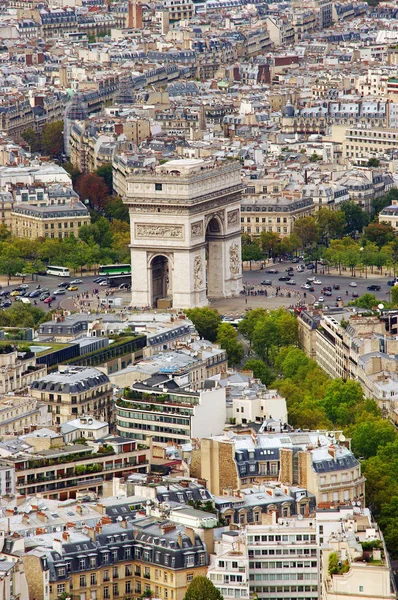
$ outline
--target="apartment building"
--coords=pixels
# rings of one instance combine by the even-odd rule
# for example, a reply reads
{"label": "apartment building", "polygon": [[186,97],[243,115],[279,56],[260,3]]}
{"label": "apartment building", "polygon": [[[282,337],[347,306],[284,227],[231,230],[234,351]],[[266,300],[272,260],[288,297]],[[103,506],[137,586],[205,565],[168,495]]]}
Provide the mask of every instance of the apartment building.
{"label": "apartment building", "polygon": [[272,232],[280,234],[283,237],[287,237],[293,232],[295,221],[300,218],[314,214],[314,206],[312,198],[305,198],[289,199],[282,197],[275,198],[259,197],[245,195],[242,197],[241,210],[241,227],[242,233],[247,233],[254,236],[258,236],[263,232]]}
{"label": "apartment building", "polygon": [[37,380],[46,375],[47,369],[45,365],[36,365],[35,353],[28,351],[19,351],[12,345],[6,344],[0,347],[0,394],[6,394],[10,392],[16,392],[25,390]]}
{"label": "apartment building", "polygon": [[393,200],[391,205],[384,208],[380,212],[378,217],[379,223],[383,223],[389,225],[395,229],[398,227],[398,202],[395,200]]}
{"label": "apartment building", "polygon": [[297,484],[303,486],[316,497],[317,502],[331,502],[342,503],[355,500],[364,501],[365,480],[361,473],[360,465],[349,448],[348,442],[340,443],[339,439],[340,433],[289,432],[279,433],[259,433],[255,436],[244,434],[234,434],[230,431],[228,436],[216,436],[201,440],[200,457],[200,476],[205,479],[211,492],[217,495],[223,494],[225,489],[229,493],[259,484],[278,480],[286,484]]}
{"label": "apartment building", "polygon": [[247,546],[249,565],[250,592],[257,595],[259,599],[271,599],[278,597],[288,600],[295,598],[317,600],[319,596],[319,549],[317,540],[315,519],[279,519],[278,523],[274,517],[274,522],[269,525],[247,525]]}
{"label": "apartment building", "polygon": [[90,224],[90,215],[88,210],[84,204],[77,200],[73,200],[66,204],[38,206],[32,205],[27,206],[20,204],[13,207],[11,214],[11,232],[17,237],[34,239],[41,238],[53,238],[61,239],[73,235],[78,238],[78,232],[81,226]]}
{"label": "apartment building", "polygon": [[172,23],[174,21],[187,20],[191,19],[195,11],[195,7],[194,3],[190,0],[163,0],[163,8],[169,12],[169,19]]}
{"label": "apartment building", "polygon": [[60,370],[39,378],[31,384],[30,391],[32,396],[47,406],[48,412],[52,414],[53,424],[60,425],[78,416],[91,415],[103,421],[112,422],[113,418],[113,408],[112,387],[108,377],[103,373],[95,368],[74,366],[64,367]]}
{"label": "apartment building", "polygon": [[159,387],[153,385],[150,379],[146,382],[137,382],[129,389],[125,389],[123,397],[116,400],[116,427],[120,436],[138,439],[145,439],[148,434],[152,434],[154,442],[164,444],[171,442],[179,444],[184,444],[195,438],[200,439],[213,433],[222,431],[226,420],[226,410],[225,389],[213,382],[211,386],[205,386],[205,389],[196,392],[173,386],[169,390],[163,382]]}
{"label": "apartment building", "polygon": [[[166,518],[142,517],[131,522],[124,520],[116,524],[109,524],[110,520],[91,528],[86,528],[86,532],[70,531],[29,538],[23,558],[29,589],[35,590],[36,597],[57,600],[61,594],[67,594],[94,598],[98,600],[115,600],[120,597],[139,598],[147,592],[157,598],[172,600],[183,600],[189,584],[196,575],[206,575],[208,560],[207,540],[212,531],[179,526]],[[45,595],[46,579],[49,589]]]}
{"label": "apartment building", "polygon": [[214,553],[210,557],[210,564],[208,568],[207,576],[219,590],[225,600],[240,598],[246,599],[250,598],[249,568],[249,562],[246,541],[246,536],[240,531],[231,530],[223,532],[220,539],[217,539],[214,544]]}
{"label": "apartment building", "polygon": [[[86,495],[102,495],[105,482],[112,481],[114,477],[124,478],[134,473],[148,473],[151,456],[150,446],[131,439],[121,438],[111,435],[103,438],[93,445],[77,444],[65,445],[61,437],[48,433],[47,437],[31,434],[20,439],[8,440],[0,445],[0,452],[2,456],[2,463],[15,473],[15,492],[20,495],[31,495],[40,494],[42,498],[64,500]],[[41,520],[44,526],[48,520],[46,513],[42,513]],[[25,520],[28,525],[30,517],[26,514]]]}
{"label": "apartment building", "polygon": [[331,140],[342,143],[343,153],[343,158],[349,159],[352,163],[365,166],[370,158],[376,158],[388,154],[396,148],[398,137],[398,132],[394,129],[389,128],[356,126],[347,127],[333,124],[332,129]]}
{"label": "apartment building", "polygon": [[30,396],[21,396],[13,395],[12,398],[9,396],[0,396],[0,435],[21,435],[35,429],[38,425],[42,426],[51,425],[51,419],[48,414],[46,405],[40,403],[37,399]]}

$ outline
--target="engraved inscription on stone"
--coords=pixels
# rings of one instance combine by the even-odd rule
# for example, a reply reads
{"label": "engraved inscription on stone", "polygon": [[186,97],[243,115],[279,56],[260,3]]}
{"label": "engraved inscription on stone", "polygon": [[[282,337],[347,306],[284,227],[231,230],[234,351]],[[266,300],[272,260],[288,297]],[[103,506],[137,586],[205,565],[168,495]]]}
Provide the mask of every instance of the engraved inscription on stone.
{"label": "engraved inscription on stone", "polygon": [[136,238],[160,238],[177,239],[182,240],[184,237],[184,233],[183,226],[165,225],[141,224],[136,224]]}
{"label": "engraved inscription on stone", "polygon": [[191,236],[194,237],[198,237],[203,236],[203,222],[201,221],[197,221],[199,222],[192,223],[191,226]]}

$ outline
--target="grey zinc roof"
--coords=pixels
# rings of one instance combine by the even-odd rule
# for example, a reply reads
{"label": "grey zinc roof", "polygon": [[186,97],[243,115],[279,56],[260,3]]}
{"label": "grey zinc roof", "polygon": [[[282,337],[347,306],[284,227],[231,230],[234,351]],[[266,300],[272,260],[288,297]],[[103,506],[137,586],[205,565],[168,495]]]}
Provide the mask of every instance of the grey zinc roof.
{"label": "grey zinc roof", "polygon": [[94,368],[78,367],[74,366],[62,372],[58,372],[52,373],[33,382],[31,388],[50,392],[69,393],[79,393],[96,387],[102,384],[109,383],[109,378],[100,371]]}

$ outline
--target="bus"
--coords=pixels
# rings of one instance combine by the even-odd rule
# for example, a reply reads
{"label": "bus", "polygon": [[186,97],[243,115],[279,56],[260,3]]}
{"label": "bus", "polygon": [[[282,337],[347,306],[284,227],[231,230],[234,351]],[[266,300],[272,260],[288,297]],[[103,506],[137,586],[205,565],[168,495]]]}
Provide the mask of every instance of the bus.
{"label": "bus", "polygon": [[60,266],[48,266],[46,272],[47,275],[54,275],[62,277],[68,277],[70,276],[70,272],[69,268],[67,268]]}
{"label": "bus", "polygon": [[118,288],[122,283],[124,288],[125,287],[131,288],[131,275],[113,275],[115,276],[111,276],[107,277],[107,283],[110,287],[114,288]]}
{"label": "bus", "polygon": [[115,264],[113,265],[101,265],[99,268],[99,275],[109,276],[116,275],[120,275],[131,274],[131,264]]}

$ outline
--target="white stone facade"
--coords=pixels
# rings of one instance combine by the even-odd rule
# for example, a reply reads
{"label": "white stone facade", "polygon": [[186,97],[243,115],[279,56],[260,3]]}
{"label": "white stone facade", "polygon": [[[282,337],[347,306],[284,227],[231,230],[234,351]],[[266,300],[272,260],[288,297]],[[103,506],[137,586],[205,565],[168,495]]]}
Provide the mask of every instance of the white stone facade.
{"label": "white stone facade", "polygon": [[242,188],[239,163],[220,164],[197,159],[172,160],[152,171],[138,170],[128,179],[126,196],[123,201],[129,205],[131,232],[132,286],[132,306],[156,306],[158,300],[168,298],[174,308],[187,308],[206,305],[209,298],[224,298],[238,295],[242,287],[240,226],[240,200]]}

